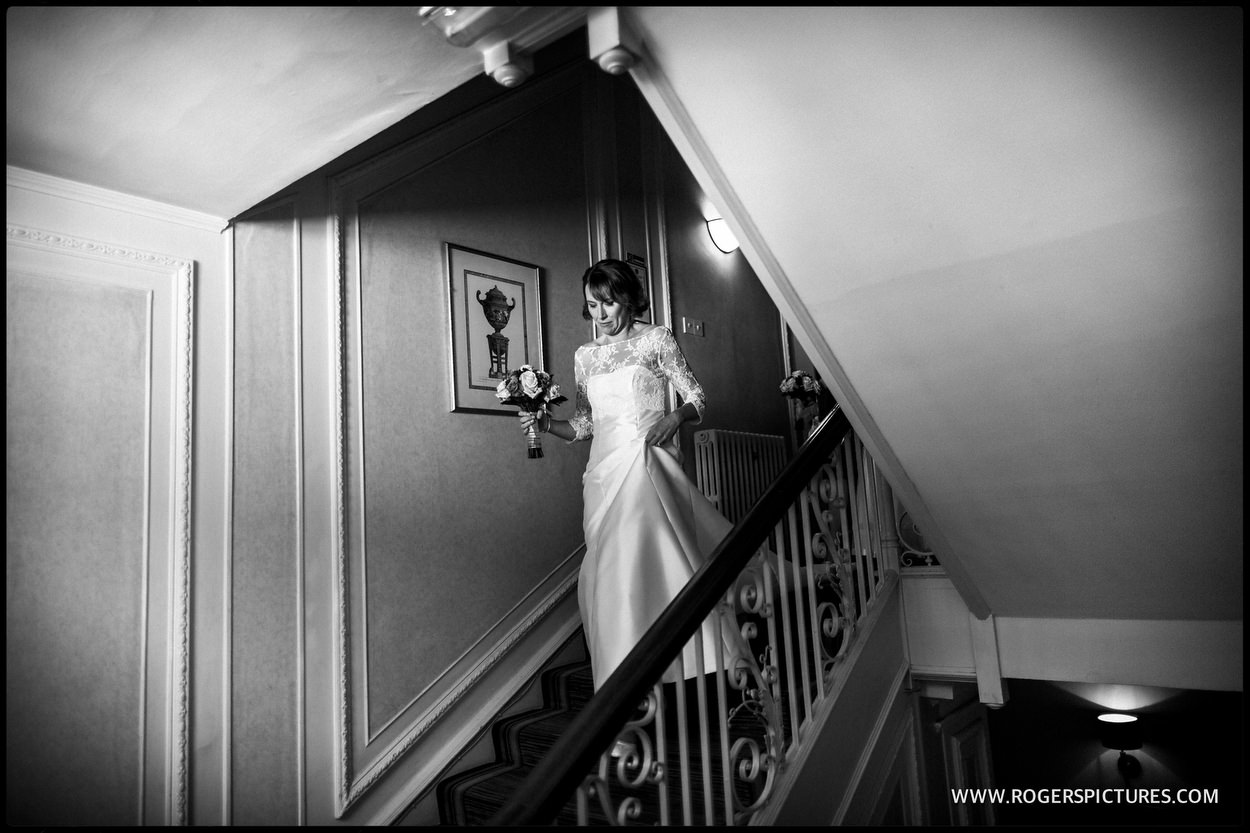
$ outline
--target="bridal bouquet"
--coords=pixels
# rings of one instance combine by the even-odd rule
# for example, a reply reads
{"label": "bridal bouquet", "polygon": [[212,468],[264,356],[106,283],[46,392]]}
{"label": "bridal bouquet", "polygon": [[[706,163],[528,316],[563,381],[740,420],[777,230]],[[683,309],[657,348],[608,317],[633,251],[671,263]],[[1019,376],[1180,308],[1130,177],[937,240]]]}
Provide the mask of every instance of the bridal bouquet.
{"label": "bridal bouquet", "polygon": [[795,399],[805,406],[814,404],[818,399],[822,389],[820,382],[803,370],[797,370],[785,378],[780,386],[782,395]]}
{"label": "bridal bouquet", "polygon": [[[547,412],[548,406],[554,406],[566,401],[567,397],[561,395],[559,386],[553,380],[550,374],[527,365],[522,365],[519,369],[511,371],[497,386],[495,394],[503,405],[515,405],[528,412],[537,414]],[[541,458],[543,454],[536,421],[528,430],[528,458]]]}
{"label": "bridal bouquet", "polygon": [[795,420],[796,438],[801,444],[811,432],[813,426],[819,415],[819,397],[822,391],[822,384],[805,371],[796,370],[784,379],[780,386],[781,394],[797,403],[797,416]]}

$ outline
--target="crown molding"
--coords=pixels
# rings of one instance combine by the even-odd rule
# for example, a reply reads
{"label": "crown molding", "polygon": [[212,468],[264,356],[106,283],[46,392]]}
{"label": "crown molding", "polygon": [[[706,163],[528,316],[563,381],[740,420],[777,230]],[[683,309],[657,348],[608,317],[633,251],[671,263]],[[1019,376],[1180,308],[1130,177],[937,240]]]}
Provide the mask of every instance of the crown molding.
{"label": "crown molding", "polygon": [[220,233],[228,224],[227,219],[163,203],[12,166],[6,166],[6,185],[10,188],[17,188],[184,226],[198,230]]}

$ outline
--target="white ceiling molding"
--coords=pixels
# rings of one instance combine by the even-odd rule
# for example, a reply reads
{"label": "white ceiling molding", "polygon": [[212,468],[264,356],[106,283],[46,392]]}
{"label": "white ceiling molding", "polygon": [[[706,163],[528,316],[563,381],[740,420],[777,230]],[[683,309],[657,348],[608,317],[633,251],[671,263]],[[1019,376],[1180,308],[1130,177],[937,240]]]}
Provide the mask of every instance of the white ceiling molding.
{"label": "white ceiling molding", "polygon": [[145,217],[205,231],[222,232],[228,224],[227,219],[162,203],[11,166],[6,166],[6,185],[11,188],[17,188]]}

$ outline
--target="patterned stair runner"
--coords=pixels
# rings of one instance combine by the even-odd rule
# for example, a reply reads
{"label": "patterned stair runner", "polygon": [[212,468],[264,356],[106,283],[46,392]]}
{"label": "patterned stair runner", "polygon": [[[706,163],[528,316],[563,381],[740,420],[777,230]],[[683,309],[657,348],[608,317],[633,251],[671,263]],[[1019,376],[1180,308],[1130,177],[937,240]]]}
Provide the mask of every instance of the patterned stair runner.
{"label": "patterned stair runner", "polygon": [[[460,826],[485,825],[519,787],[529,772],[547,751],[593,694],[593,682],[589,662],[584,661],[550,669],[542,675],[543,707],[497,721],[492,729],[496,761],[455,775],[439,784],[438,791],[440,815],[444,824]],[[560,818],[560,823],[575,823],[575,815]]]}

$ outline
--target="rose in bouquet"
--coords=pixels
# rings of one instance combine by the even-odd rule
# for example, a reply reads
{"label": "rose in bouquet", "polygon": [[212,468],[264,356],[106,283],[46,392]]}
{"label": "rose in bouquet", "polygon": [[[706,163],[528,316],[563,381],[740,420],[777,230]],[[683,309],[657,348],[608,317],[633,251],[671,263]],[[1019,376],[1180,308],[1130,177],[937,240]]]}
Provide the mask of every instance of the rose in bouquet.
{"label": "rose in bouquet", "polygon": [[[496,396],[504,405],[515,405],[528,412],[537,414],[546,413],[549,406],[557,405],[567,400],[550,374],[526,364],[510,372],[499,384],[496,389]],[[529,428],[527,443],[529,458],[541,458],[543,454],[536,420]]]}
{"label": "rose in bouquet", "polygon": [[821,383],[805,371],[796,370],[784,379],[780,386],[782,395],[795,399],[805,406],[812,405],[818,401],[822,388]]}

